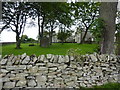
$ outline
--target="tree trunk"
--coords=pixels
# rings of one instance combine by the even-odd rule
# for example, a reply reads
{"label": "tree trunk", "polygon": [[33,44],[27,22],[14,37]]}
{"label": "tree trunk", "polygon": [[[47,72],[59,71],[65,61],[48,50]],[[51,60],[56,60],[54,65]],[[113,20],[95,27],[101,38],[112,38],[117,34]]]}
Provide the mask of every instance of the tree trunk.
{"label": "tree trunk", "polygon": [[41,33],[40,32],[40,15],[38,13],[38,41],[39,43]]}
{"label": "tree trunk", "polygon": [[120,55],[120,31],[118,31],[116,38],[117,45],[116,52],[117,55]]}
{"label": "tree trunk", "polygon": [[83,38],[82,38],[80,43],[83,44],[85,41],[86,36],[89,28],[86,28],[85,34],[84,34]]}
{"label": "tree trunk", "polygon": [[21,49],[21,46],[20,48],[21,41],[18,33],[16,33],[16,49]]}
{"label": "tree trunk", "polygon": [[50,36],[50,45],[52,45],[52,41],[53,31],[53,25],[51,25],[51,29]]}
{"label": "tree trunk", "polygon": [[45,16],[43,16],[43,20],[41,24],[41,28],[40,41],[40,46],[42,46],[41,40],[43,39],[43,32],[44,26]]}
{"label": "tree trunk", "polygon": [[63,46],[64,42],[62,39],[62,44]]}
{"label": "tree trunk", "polygon": [[105,24],[105,28],[104,26],[102,41],[101,50],[101,54],[110,54],[114,53],[114,39],[116,26],[115,25],[115,21],[117,9],[117,2],[102,2],[100,8],[100,18],[103,19],[103,20]]}

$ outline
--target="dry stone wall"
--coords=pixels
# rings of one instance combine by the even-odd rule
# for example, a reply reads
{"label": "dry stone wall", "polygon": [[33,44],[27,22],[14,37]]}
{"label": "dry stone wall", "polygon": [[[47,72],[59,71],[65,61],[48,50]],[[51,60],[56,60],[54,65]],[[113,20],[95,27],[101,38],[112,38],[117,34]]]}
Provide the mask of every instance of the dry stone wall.
{"label": "dry stone wall", "polygon": [[118,78],[119,72],[119,66],[120,60],[117,56],[113,55],[100,55],[96,54],[86,55],[76,56],[80,58],[79,59],[72,56],[68,56],[47,54],[48,55],[41,55],[37,57],[34,55],[28,56],[25,54],[16,56],[12,55],[7,55],[3,57],[0,61],[0,85],[1,87],[0,88],[17,88],[15,87],[21,88],[25,87],[29,88],[79,88],[80,86],[87,87],[91,87],[95,85],[102,85],[109,82],[119,82],[119,76]]}

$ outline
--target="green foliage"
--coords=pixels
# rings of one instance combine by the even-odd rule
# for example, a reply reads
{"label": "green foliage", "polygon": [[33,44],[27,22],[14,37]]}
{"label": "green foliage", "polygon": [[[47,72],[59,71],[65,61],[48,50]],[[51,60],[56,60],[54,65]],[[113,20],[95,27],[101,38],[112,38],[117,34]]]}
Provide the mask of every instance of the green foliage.
{"label": "green foliage", "polygon": [[28,42],[34,43],[36,40],[32,38],[28,38],[27,41]]}
{"label": "green foliage", "polygon": [[91,32],[94,37],[94,38],[96,42],[100,42],[102,37],[102,33],[104,28],[105,23],[104,22],[102,19],[98,18],[99,19],[96,19],[92,25],[92,27],[90,29]]}
{"label": "green foliage", "polygon": [[76,22],[79,27],[87,29],[90,28],[91,25],[94,21],[97,16],[98,18],[99,12],[98,13],[99,9],[100,3],[96,2],[98,3],[90,2],[80,2],[76,3],[73,3],[72,6],[72,10],[76,13],[74,15],[76,21],[77,19],[77,22]]}
{"label": "green foliage", "polygon": [[22,35],[21,40],[22,43],[26,43],[27,42],[32,43],[36,42],[36,40],[32,38],[28,38],[28,36],[26,35]]}
{"label": "green foliage", "polygon": [[84,60],[84,59],[81,55],[81,49],[77,48],[77,49],[72,48],[68,50],[67,53],[69,55],[74,57],[76,61],[79,61],[82,65],[82,63]]}
{"label": "green foliage", "polygon": [[27,42],[28,38],[28,36],[26,35],[22,35],[21,40],[22,44],[23,43]]}
{"label": "green foliage", "polygon": [[66,41],[66,39],[72,35],[72,32],[67,30],[65,31],[61,30],[63,31],[59,31],[57,36],[59,40],[61,40],[62,43]]}

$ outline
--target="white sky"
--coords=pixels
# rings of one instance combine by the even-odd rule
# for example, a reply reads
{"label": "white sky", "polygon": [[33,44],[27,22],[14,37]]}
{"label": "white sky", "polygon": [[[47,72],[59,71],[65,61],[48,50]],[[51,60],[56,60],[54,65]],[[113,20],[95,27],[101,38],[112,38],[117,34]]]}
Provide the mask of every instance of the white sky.
{"label": "white sky", "polygon": [[[16,36],[15,32],[5,30],[1,33],[0,38],[0,42],[15,42],[16,40]],[[26,26],[24,33],[25,36],[26,34],[29,38],[33,38],[36,39],[36,38],[38,34],[38,28],[36,24],[36,27],[32,27],[28,28]],[[119,0],[118,7],[120,11],[120,2]],[[75,29],[75,27],[72,27],[72,29]]]}

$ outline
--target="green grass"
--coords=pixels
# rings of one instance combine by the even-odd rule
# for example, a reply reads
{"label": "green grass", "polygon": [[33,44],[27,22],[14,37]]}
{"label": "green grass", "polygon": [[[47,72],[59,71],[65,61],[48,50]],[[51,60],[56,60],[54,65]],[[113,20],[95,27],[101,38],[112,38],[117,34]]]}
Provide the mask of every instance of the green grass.
{"label": "green grass", "polygon": [[99,86],[95,86],[91,88],[80,87],[80,90],[120,90],[120,83],[109,83]]}
{"label": "green grass", "polygon": [[15,49],[15,44],[10,45],[6,45],[2,46],[2,54],[3,56],[6,55],[12,54],[17,55],[24,54],[22,53],[27,53],[27,55],[29,55],[36,54],[37,56],[43,54],[53,54],[58,55],[56,54],[60,55],[64,55],[67,54],[67,51],[72,48],[74,49],[78,49],[76,48],[80,49],[79,53],[82,54],[90,53],[88,54],[95,52],[95,48],[96,49],[98,45],[96,44],[82,44],[82,45],[75,43],[66,43],[62,45],[61,43],[53,43],[50,47],[46,48],[43,48],[36,44],[35,45],[37,46],[27,46],[30,44],[26,43],[28,44],[24,43],[26,44],[21,44],[21,48],[23,49]]}

